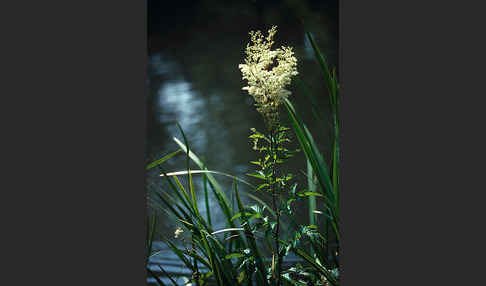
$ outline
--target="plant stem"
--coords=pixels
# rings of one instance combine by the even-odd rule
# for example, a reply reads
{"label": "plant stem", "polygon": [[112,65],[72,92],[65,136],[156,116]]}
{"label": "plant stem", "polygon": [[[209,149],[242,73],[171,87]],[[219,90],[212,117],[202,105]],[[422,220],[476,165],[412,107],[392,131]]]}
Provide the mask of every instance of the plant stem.
{"label": "plant stem", "polygon": [[[275,245],[275,251],[277,260],[276,265],[277,270],[276,285],[280,286],[280,279],[282,258],[279,251],[279,235],[280,217],[280,213],[277,198],[279,193],[277,179],[278,178],[277,173],[278,171],[276,166],[277,162],[278,154],[277,155],[278,149],[278,144],[276,138],[276,133],[274,128],[271,132],[270,149],[270,153],[272,157],[272,173],[273,181],[271,185],[272,199],[272,205],[273,209],[276,214],[276,220],[277,220],[275,229],[274,233]],[[278,133],[278,125],[276,129]]]}

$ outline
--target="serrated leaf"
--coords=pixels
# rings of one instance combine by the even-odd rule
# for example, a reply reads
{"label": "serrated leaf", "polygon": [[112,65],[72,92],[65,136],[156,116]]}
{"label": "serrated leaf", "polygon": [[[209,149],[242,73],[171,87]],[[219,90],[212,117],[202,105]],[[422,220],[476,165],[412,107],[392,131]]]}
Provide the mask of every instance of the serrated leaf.
{"label": "serrated leaf", "polygon": [[248,137],[252,139],[258,138],[259,140],[260,138],[263,139],[264,139],[264,136],[261,134],[255,133],[257,134],[253,134]]}

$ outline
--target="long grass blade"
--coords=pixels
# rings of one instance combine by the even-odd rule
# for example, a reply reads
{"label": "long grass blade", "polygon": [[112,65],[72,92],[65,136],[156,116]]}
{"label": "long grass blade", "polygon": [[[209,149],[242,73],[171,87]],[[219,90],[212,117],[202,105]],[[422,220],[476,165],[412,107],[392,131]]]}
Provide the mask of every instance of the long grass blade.
{"label": "long grass blade", "polygon": [[[191,205],[189,200],[187,200],[188,197],[183,186],[179,183],[175,185],[172,181],[169,176],[162,176],[165,177],[167,182],[179,199],[183,204],[186,207],[187,211],[188,209],[191,213],[192,211]],[[162,173],[162,174],[166,174],[166,172],[161,167]],[[182,191],[184,195],[181,194]],[[176,181],[175,178],[174,181]],[[173,200],[174,202],[176,201],[174,200]]]}
{"label": "long grass blade", "polygon": [[205,235],[201,235],[201,239],[203,246],[206,251],[208,255],[209,261],[211,265],[211,268],[216,277],[216,281],[219,286],[224,286],[221,270],[218,264],[216,259],[216,255],[213,249],[209,247],[209,245]]}
{"label": "long grass blade", "polygon": [[204,173],[203,178],[203,185],[204,191],[205,203],[207,219],[209,226],[212,227],[211,217],[209,204],[209,200],[207,186],[207,177]]}
{"label": "long grass blade", "polygon": [[161,265],[158,265],[158,266],[161,270],[169,279],[173,284],[174,286],[178,286],[175,280],[165,271]]}
{"label": "long grass blade", "polygon": [[285,99],[285,105],[289,114],[291,119],[291,123],[294,128],[299,142],[304,152],[311,165],[318,180],[321,185],[322,189],[327,192],[327,199],[332,201],[333,197],[329,197],[329,193],[332,193],[332,185],[327,166],[314,141],[312,136],[303,122],[299,116],[296,112],[291,102]]}
{"label": "long grass blade", "polygon": [[146,170],[148,170],[163,163],[169,159],[173,157],[183,151],[180,149],[167,155],[162,158],[151,163],[146,166]]}
{"label": "long grass blade", "polygon": [[192,257],[197,259],[201,262],[207,267],[209,268],[207,269],[211,269],[211,265],[209,261],[195,252],[191,252],[187,254],[190,256],[192,256]]}
{"label": "long grass blade", "polygon": [[[309,220],[309,225],[316,225],[316,216],[314,212],[315,212],[316,208],[316,200],[315,196],[309,196],[308,199]],[[316,187],[313,179],[314,177],[311,164],[310,164],[309,160],[306,160],[307,164],[307,171],[308,187],[310,192],[315,193],[316,191]],[[311,246],[311,255],[314,255],[314,251]]]}
{"label": "long grass blade", "polygon": [[307,37],[309,40],[311,44],[313,50],[320,66],[322,71],[323,71],[325,80],[326,81],[329,94],[331,94],[331,86],[334,86],[333,85],[330,72],[326,61],[322,54],[318,48],[314,40],[309,32],[306,32]]}
{"label": "long grass blade", "polygon": [[153,241],[155,236],[156,220],[157,217],[154,213],[152,220],[152,224],[150,229],[150,233],[148,243],[148,255],[147,255],[145,264],[147,265],[150,256],[151,256]]}
{"label": "long grass blade", "polygon": [[171,242],[166,238],[165,237],[163,241],[164,241],[172,251],[173,253],[177,255],[182,262],[186,265],[186,267],[192,271],[194,271],[193,266],[190,262],[185,256],[183,252],[179,249]]}
{"label": "long grass blade", "polygon": [[162,282],[158,276],[152,271],[149,269],[146,270],[152,275],[159,285],[164,286],[166,286],[166,284]]}
{"label": "long grass blade", "polygon": [[211,235],[213,235],[219,233],[231,231],[241,231],[245,229],[242,228],[228,228],[220,230],[219,230],[211,233]]}

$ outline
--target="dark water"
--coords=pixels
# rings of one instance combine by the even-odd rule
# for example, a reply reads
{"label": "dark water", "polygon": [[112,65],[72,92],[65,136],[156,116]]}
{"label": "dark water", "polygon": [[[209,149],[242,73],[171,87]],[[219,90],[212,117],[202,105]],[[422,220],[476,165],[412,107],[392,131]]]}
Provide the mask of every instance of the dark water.
{"label": "dark water", "polygon": [[[257,158],[247,137],[252,126],[264,132],[263,120],[254,108],[251,97],[240,89],[245,85],[237,65],[243,62],[245,47],[249,40],[248,31],[258,29],[266,32],[273,24],[278,26],[275,46],[293,46],[298,62],[299,76],[313,94],[317,97],[324,111],[328,111],[328,98],[319,68],[313,56],[312,50],[305,37],[304,31],[310,31],[331,65],[337,65],[337,11],[334,2],[323,2],[319,4],[303,1],[271,1],[264,5],[249,1],[212,5],[217,2],[194,1],[194,5],[169,11],[149,2],[149,41],[148,78],[149,94],[147,98],[148,115],[147,162],[160,158],[178,148],[172,137],[183,139],[174,123],[179,122],[186,135],[192,150],[205,160],[209,169],[228,173],[256,182],[244,174],[254,169],[248,162]],[[315,125],[310,110],[310,102],[293,86],[293,93],[289,99],[294,103],[322,147],[324,153],[328,152],[329,129]],[[161,262],[174,274],[184,274],[184,269],[170,252],[164,250],[163,244],[156,244],[162,251],[154,260]],[[147,191],[169,191],[156,169],[147,173]],[[299,172],[306,169],[304,157],[301,153],[289,161],[290,171],[297,176],[297,181],[304,183],[306,178]],[[158,229],[170,237],[177,227],[177,223],[162,216]],[[185,169],[184,155],[166,161],[166,171],[179,171]],[[224,188],[231,199],[231,179],[216,176]],[[297,211],[297,222],[307,223],[307,211],[303,205]],[[211,206],[213,218],[221,223],[219,208]],[[204,199],[198,206],[205,212]],[[200,186],[200,181],[196,180],[196,186]],[[243,193],[248,190],[242,185]],[[284,112],[283,121],[287,120]]]}

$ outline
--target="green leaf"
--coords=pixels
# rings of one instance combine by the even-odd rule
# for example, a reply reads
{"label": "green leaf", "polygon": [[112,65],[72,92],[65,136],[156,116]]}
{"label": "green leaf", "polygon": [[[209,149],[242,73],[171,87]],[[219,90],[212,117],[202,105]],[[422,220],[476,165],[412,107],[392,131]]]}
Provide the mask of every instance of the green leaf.
{"label": "green leaf", "polygon": [[173,284],[175,286],[177,286],[177,284],[175,280],[165,271],[161,265],[158,265],[159,269],[161,269],[161,270],[169,279]]}
{"label": "green leaf", "polygon": [[232,253],[230,254],[225,256],[226,260],[227,259],[237,258],[244,257],[244,254],[238,253]]}
{"label": "green leaf", "polygon": [[[337,286],[339,285],[337,280],[326,268],[321,265],[313,258],[307,254],[302,250],[298,248],[292,248],[291,250],[296,254],[302,258],[307,262],[315,269],[324,275],[326,278],[332,285]],[[282,244],[287,245],[289,244],[284,241],[279,240]]]}
{"label": "green leaf", "polygon": [[254,195],[250,193],[247,193],[246,196],[247,196],[253,200],[259,203],[264,206],[266,210],[268,210],[273,217],[276,218],[276,213],[262,200]]}
{"label": "green leaf", "polygon": [[329,208],[330,214],[333,218],[331,225],[335,233],[338,240],[340,236],[338,228],[338,223],[339,219],[337,209],[337,202],[336,202],[332,184],[329,174],[327,166],[322,155],[318,149],[311,134],[296,112],[294,107],[288,99],[285,99],[285,105],[290,116],[292,125],[297,136],[299,142],[306,156],[310,163],[323,192],[326,205]]}
{"label": "green leaf", "polygon": [[258,138],[260,139],[261,137],[261,139],[265,138],[262,134],[256,133],[257,134],[253,134],[248,137],[252,139]]}
{"label": "green leaf", "polygon": [[252,215],[247,219],[250,220],[260,218],[262,218],[262,215],[260,213],[256,213]]}
{"label": "green leaf", "polygon": [[[240,212],[236,214],[230,219],[233,221],[238,218],[242,216],[242,213]],[[252,214],[253,213],[245,212],[245,216],[246,214],[247,216]]]}
{"label": "green leaf", "polygon": [[260,185],[256,188],[256,191],[258,191],[264,188],[269,186],[269,184],[265,183]]}
{"label": "green leaf", "polygon": [[219,230],[212,233],[211,234],[213,235],[219,233],[231,231],[241,231],[245,229],[242,228],[228,228],[220,230]]}
{"label": "green leaf", "polygon": [[148,241],[148,253],[145,264],[147,265],[149,257],[151,256],[152,248],[152,244],[154,239],[156,228],[156,224],[157,216],[155,215],[153,215],[152,221],[152,225],[150,231],[150,233]]}
{"label": "green leaf", "polygon": [[166,286],[166,284],[161,281],[154,272],[149,269],[146,270],[152,275],[159,285],[164,286]]}
{"label": "green leaf", "polygon": [[322,55],[316,44],[314,40],[309,32],[306,32],[307,38],[308,38],[310,42],[314,52],[322,71],[323,71],[326,83],[328,88],[329,94],[331,94],[331,87],[332,85],[331,74],[328,67],[327,63],[325,59]]}
{"label": "green leaf", "polygon": [[212,226],[212,224],[210,211],[208,194],[207,185],[207,176],[205,175],[203,175],[203,184],[205,201],[206,213],[208,223],[211,228]]}
{"label": "green leaf", "polygon": [[248,176],[250,176],[261,179],[266,180],[266,177],[264,175],[257,173],[247,173]]}
{"label": "green leaf", "polygon": [[148,170],[156,166],[161,164],[167,160],[173,157],[183,151],[180,149],[167,155],[162,158],[151,163],[146,166],[146,170]]}
{"label": "green leaf", "polygon": [[164,238],[164,241],[173,252],[173,253],[177,255],[182,262],[192,271],[194,270],[193,267],[193,266],[190,262],[185,256],[183,252],[179,249],[171,242],[166,238]]}
{"label": "green leaf", "polygon": [[322,194],[315,192],[311,192],[307,191],[309,192],[303,192],[296,194],[301,197],[315,196],[324,197]]}

